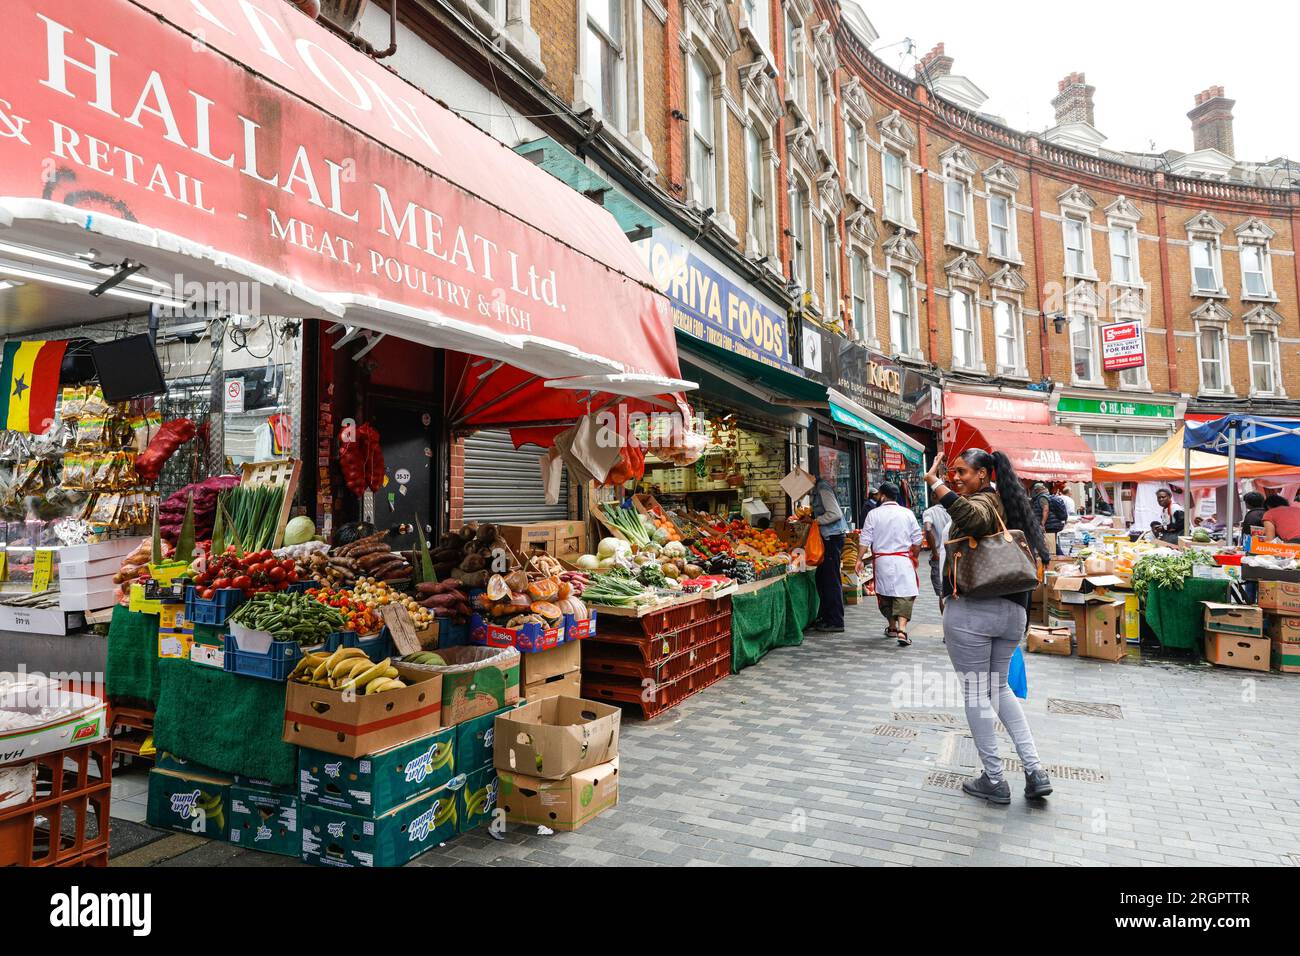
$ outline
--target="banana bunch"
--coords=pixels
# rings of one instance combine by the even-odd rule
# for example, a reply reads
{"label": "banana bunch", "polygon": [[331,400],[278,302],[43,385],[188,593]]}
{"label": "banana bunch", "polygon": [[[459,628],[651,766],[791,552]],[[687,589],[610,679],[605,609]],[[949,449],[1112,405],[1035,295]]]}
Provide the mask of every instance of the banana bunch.
{"label": "banana bunch", "polygon": [[446,666],[446,660],[440,655],[430,651],[423,651],[407,655],[401,659],[403,662],[423,665],[442,666]]}
{"label": "banana bunch", "polygon": [[407,686],[399,677],[397,669],[391,665],[389,657],[378,663],[372,662],[359,648],[341,648],[331,654],[316,652],[305,654],[288,678],[292,681],[367,695],[403,688]]}

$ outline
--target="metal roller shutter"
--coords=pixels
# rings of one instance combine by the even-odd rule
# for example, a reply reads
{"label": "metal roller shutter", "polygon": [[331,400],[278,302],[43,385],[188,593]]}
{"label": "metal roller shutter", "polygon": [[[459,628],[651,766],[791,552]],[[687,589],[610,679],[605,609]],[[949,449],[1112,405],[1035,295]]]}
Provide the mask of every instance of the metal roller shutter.
{"label": "metal roller shutter", "polygon": [[568,519],[568,475],[565,471],[559,503],[549,507],[545,502],[539,459],[542,451],[532,445],[516,450],[507,431],[483,430],[470,435],[465,442],[464,489],[464,517],[466,521],[490,521],[496,523],[523,523]]}

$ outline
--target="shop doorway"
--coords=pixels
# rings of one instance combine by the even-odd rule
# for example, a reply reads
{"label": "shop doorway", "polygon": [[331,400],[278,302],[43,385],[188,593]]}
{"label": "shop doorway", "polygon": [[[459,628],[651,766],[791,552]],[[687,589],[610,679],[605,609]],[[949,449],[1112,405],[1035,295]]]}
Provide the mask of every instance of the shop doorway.
{"label": "shop doorway", "polygon": [[427,402],[408,397],[372,394],[367,403],[371,420],[378,425],[385,466],[385,484],[381,490],[374,493],[373,514],[375,527],[399,529],[389,541],[395,551],[413,548],[417,540],[415,530],[417,520],[424,526],[426,537],[434,535],[433,516],[439,514],[438,485],[436,479],[438,438],[437,419]]}

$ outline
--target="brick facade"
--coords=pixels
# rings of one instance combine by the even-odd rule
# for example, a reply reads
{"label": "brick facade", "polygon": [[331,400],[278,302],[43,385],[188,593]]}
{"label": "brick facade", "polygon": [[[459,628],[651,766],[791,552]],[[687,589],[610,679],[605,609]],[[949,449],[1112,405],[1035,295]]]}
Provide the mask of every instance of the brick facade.
{"label": "brick facade", "polygon": [[[934,81],[949,78],[954,60],[939,45],[922,60],[925,82],[896,72],[872,55],[844,21],[835,0],[768,0],[766,44],[740,39],[737,52],[720,58],[719,47],[729,42],[713,18],[729,15],[739,37],[744,4],[703,0],[628,0],[626,9],[641,17],[641,49],[628,61],[641,64],[642,76],[631,78],[644,102],[644,135],[653,154],[653,183],[673,204],[688,200],[689,133],[685,57],[694,36],[704,37],[705,55],[723,64],[719,110],[716,154],[728,163],[715,194],[716,215],[729,206],[731,228],[699,230],[698,211],[683,210],[677,228],[745,257],[748,217],[745,129],[764,113],[753,102],[758,84],[742,83],[742,72],[761,58],[781,116],[762,132],[778,159],[773,194],[766,197],[783,275],[790,278],[793,255],[789,199],[795,172],[810,185],[810,273],[805,282],[805,318],[852,335],[850,248],[856,241],[845,222],[859,210],[844,190],[847,162],[843,127],[847,89],[856,87],[869,105],[864,160],[870,207],[865,215],[877,239],[870,248],[876,341],[892,354],[886,269],[900,232],[921,252],[921,262],[906,264],[915,281],[915,325],[924,362],[947,374],[954,372],[950,289],[961,285],[953,270],[977,277],[968,288],[978,305],[980,359],[985,378],[1022,386],[1047,378],[1063,386],[1196,397],[1202,391],[1194,313],[1212,301],[1222,307],[1232,394],[1241,399],[1250,393],[1247,314],[1263,316],[1280,355],[1278,374],[1286,397],[1300,399],[1300,362],[1293,361],[1300,338],[1300,265],[1295,254],[1300,191],[1194,178],[1073,151],[1036,134],[1018,132],[943,100],[932,91]],[[1073,377],[1070,331],[1057,332],[1051,320],[1071,294],[1097,298],[1096,325],[1128,315],[1110,308],[1112,270],[1109,222],[1118,208],[1137,233],[1134,254],[1139,280],[1132,299],[1142,306],[1147,356],[1146,381],[1126,390],[1114,372],[1082,384]],[[565,102],[573,103],[582,5],[575,0],[534,0],[531,21],[540,38],[544,87]],[[789,62],[784,20],[791,9],[802,22],[803,108],[815,145],[818,133],[817,71],[829,74],[834,102],[832,142],[813,168],[794,154],[801,111],[786,104]],[[1187,223],[1205,212],[1222,227],[1217,237],[1222,296],[1194,295]],[[946,235],[945,158],[959,148],[971,168],[970,245],[953,245]],[[888,130],[907,142],[911,224],[886,222],[882,156]],[[1191,114],[1196,147],[1231,154],[1231,101],[1213,86],[1198,95]],[[1062,215],[1068,203],[1087,212],[1092,275],[1082,280],[1067,277]],[[1243,296],[1242,231],[1267,236],[1272,296],[1266,302]],[[1000,296],[1018,305],[1021,361],[1016,373],[999,375],[992,302]],[[1092,124],[1092,89],[1081,71],[1067,74],[1051,96],[1058,124]],[[990,256],[989,194],[1000,188],[1013,199],[1015,262]],[[838,302],[823,302],[822,217],[829,209],[839,241]]]}

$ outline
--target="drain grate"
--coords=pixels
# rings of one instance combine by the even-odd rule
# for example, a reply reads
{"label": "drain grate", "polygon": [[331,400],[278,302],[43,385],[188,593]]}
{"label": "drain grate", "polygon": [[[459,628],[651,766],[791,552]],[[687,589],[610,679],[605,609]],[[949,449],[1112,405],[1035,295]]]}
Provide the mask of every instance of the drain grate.
{"label": "drain grate", "polygon": [[932,788],[955,791],[960,791],[963,783],[972,778],[967,775],[949,771],[933,771],[926,776],[923,786]]}
{"label": "drain grate", "polygon": [[890,724],[882,724],[874,727],[872,731],[873,735],[885,737],[909,740],[913,739],[917,736],[918,732],[915,728]]}
{"label": "drain grate", "polygon": [[[1092,783],[1105,783],[1109,781],[1108,773],[1100,770],[1056,764],[1044,764],[1044,768],[1054,780],[1067,780]],[[1022,773],[1024,768],[1021,761],[1016,758],[1007,757],[1002,760],[1006,773]]]}
{"label": "drain grate", "polygon": [[1103,703],[1057,699],[1048,699],[1047,709],[1050,713],[1097,717],[1109,719],[1122,719],[1123,715],[1121,705],[1110,703]]}
{"label": "drain grate", "polygon": [[892,713],[892,720],[919,723],[937,724],[951,726],[957,724],[957,718],[953,715],[945,712],[929,711],[913,712],[901,711]]}

